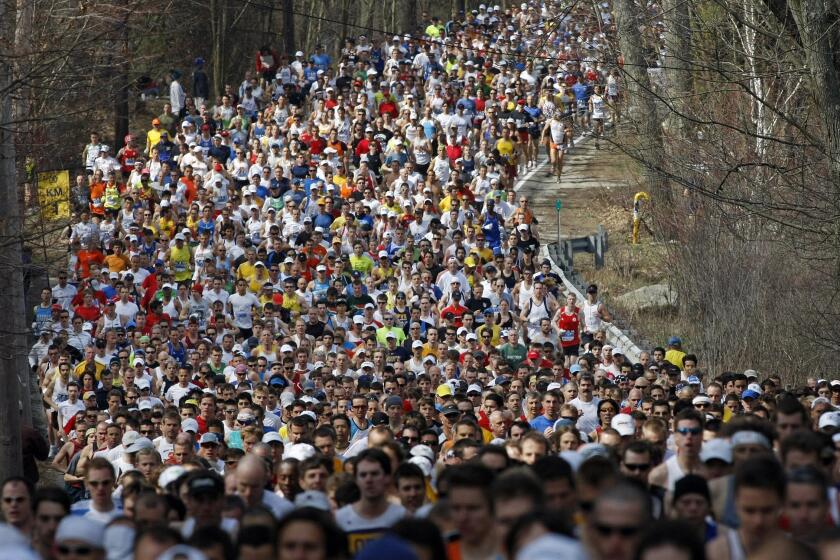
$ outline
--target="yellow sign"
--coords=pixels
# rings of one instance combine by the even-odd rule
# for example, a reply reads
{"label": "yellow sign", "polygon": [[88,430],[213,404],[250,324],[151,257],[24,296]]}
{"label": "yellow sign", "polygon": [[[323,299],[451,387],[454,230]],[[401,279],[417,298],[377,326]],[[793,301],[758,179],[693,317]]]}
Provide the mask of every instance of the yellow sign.
{"label": "yellow sign", "polygon": [[58,219],[70,219],[70,188],[69,171],[65,170],[62,171],[38,173],[38,189],[39,201],[42,217],[49,220]]}

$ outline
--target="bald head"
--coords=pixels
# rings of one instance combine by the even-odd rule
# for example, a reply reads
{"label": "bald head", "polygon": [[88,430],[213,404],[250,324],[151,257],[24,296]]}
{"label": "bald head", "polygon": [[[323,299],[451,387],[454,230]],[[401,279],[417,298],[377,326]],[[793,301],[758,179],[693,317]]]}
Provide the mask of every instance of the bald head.
{"label": "bald head", "polygon": [[269,475],[267,464],[265,460],[258,456],[248,452],[238,463],[235,474],[236,485],[236,492],[245,502],[249,506],[255,506],[262,503],[262,498]]}

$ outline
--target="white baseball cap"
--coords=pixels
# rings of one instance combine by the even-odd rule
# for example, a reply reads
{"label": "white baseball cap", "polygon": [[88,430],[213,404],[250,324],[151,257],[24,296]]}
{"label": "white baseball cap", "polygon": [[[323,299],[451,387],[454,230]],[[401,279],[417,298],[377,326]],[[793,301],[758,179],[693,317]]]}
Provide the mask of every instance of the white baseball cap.
{"label": "white baseball cap", "polygon": [[618,414],[611,419],[611,427],[617,431],[623,437],[631,436],[635,434],[636,424],[632,416],[628,414]]}

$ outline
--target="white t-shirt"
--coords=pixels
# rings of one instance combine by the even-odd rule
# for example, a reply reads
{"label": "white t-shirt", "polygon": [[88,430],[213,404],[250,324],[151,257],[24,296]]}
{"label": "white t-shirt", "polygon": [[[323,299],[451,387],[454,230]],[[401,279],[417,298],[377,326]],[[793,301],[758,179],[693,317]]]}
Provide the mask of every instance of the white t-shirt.
{"label": "white t-shirt", "polygon": [[587,434],[593,431],[598,426],[597,411],[597,407],[601,399],[595,397],[588,403],[583,401],[578,397],[568,403],[576,407],[581,413],[577,423],[577,428]]}
{"label": "white t-shirt", "polygon": [[85,410],[85,404],[80,400],[75,401],[77,402],[71,404],[68,400],[58,404],[58,417],[59,427],[63,429],[67,423],[77,412]]}
{"label": "white t-shirt", "polygon": [[259,301],[255,295],[251,293],[247,293],[243,295],[236,293],[229,296],[228,301],[232,307],[234,323],[237,327],[250,330],[253,326],[252,315],[251,311],[254,306],[259,306]]}
{"label": "white t-shirt", "polygon": [[117,314],[123,322],[124,324],[135,320],[136,315],[139,311],[137,304],[131,301],[124,303],[120,300],[118,300],[115,305],[115,310]]}
{"label": "white t-shirt", "polygon": [[153,439],[153,443],[159,454],[160,454],[163,461],[167,460],[174,450],[174,442],[172,443],[168,442],[164,436],[160,436],[154,440]]}
{"label": "white t-shirt", "polygon": [[355,510],[352,504],[340,508],[335,514],[336,522],[341,529],[347,533],[351,554],[360,550],[370,541],[377,539],[392,526],[406,516],[406,509],[401,505],[391,503],[383,514],[375,518],[366,518],[359,515]]}
{"label": "white t-shirt", "polygon": [[181,398],[191,393],[189,392],[199,387],[189,382],[187,387],[183,387],[178,384],[171,386],[167,391],[165,397],[168,402],[173,403],[179,403]]}

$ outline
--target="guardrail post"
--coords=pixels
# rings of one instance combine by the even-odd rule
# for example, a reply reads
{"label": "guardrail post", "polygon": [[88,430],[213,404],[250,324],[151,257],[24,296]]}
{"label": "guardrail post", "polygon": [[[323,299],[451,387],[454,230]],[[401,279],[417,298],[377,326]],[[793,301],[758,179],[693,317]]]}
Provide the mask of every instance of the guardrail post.
{"label": "guardrail post", "polygon": [[599,232],[595,236],[595,251],[594,260],[596,269],[601,269],[604,265],[604,241],[602,228],[599,225]]}

